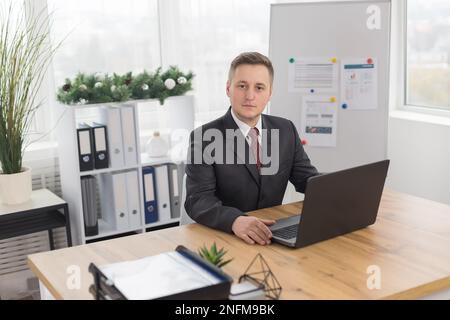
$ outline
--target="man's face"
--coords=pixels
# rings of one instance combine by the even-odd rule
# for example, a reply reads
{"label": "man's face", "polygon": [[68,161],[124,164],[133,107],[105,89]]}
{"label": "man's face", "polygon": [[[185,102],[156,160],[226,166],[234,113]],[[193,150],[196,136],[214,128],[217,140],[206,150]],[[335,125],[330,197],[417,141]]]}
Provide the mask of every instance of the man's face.
{"label": "man's face", "polygon": [[272,92],[270,77],[267,67],[263,65],[254,65],[245,64],[237,66],[231,81],[227,81],[227,88],[226,86],[227,95],[230,99],[231,105],[234,112],[240,120],[245,122],[250,125],[255,125],[259,115],[261,114],[270,99]]}

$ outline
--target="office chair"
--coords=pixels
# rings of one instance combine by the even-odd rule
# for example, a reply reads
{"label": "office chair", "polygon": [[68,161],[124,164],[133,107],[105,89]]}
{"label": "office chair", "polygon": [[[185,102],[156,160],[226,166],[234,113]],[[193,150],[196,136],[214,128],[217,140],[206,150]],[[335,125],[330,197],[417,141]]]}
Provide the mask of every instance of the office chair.
{"label": "office chair", "polygon": [[186,198],[186,180],[187,176],[188,175],[184,174],[182,184],[181,200],[180,213],[180,226],[194,223],[196,222],[190,218],[185,209],[184,205]]}

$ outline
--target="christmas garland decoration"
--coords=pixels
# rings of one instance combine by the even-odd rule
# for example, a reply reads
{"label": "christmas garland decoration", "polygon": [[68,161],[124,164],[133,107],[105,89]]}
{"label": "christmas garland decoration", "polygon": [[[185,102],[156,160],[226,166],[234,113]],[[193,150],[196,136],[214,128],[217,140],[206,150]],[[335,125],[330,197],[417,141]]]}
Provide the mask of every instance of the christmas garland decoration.
{"label": "christmas garland decoration", "polygon": [[144,72],[134,76],[129,72],[124,75],[119,75],[115,73],[111,76],[107,74],[104,75],[99,73],[87,75],[80,72],[73,80],[66,79],[65,84],[58,89],[57,96],[57,100],[62,103],[71,105],[119,102],[131,100],[152,99],[158,99],[162,105],[165,99],[171,96],[179,96],[184,94],[188,91],[192,90],[192,80],[195,75],[191,72],[185,74],[179,70],[177,66],[171,66],[168,70],[164,72],[159,67],[154,73]]}

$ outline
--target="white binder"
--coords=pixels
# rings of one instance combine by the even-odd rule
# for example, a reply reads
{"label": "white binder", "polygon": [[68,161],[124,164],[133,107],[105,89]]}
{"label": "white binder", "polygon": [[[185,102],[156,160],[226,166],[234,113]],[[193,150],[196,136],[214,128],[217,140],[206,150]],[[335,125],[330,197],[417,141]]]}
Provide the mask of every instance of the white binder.
{"label": "white binder", "polygon": [[137,171],[133,170],[126,173],[126,192],[128,196],[128,202],[127,200],[128,210],[128,220],[130,228],[138,228],[142,225],[141,220],[140,200],[139,191],[139,186],[138,175]]}
{"label": "white binder", "polygon": [[102,117],[101,122],[107,126],[107,130],[109,152],[111,167],[116,168],[120,168],[124,167],[123,141],[122,140],[122,130],[120,108],[116,107],[107,107],[102,109],[101,116]]}
{"label": "white binder", "polygon": [[157,193],[157,201],[159,217],[159,221],[165,221],[171,219],[170,196],[169,186],[168,169],[168,165],[161,165],[159,166],[155,166],[156,189]]}
{"label": "white binder", "polygon": [[122,133],[125,164],[126,166],[137,165],[137,154],[135,129],[134,106],[121,106]]}
{"label": "white binder", "polygon": [[126,177],[125,173],[108,173],[102,175],[103,188],[101,198],[102,196],[102,218],[115,230],[123,230],[129,228],[127,198],[127,194]]}
{"label": "white binder", "polygon": [[128,217],[127,196],[126,181],[126,177],[124,173],[117,173],[112,175],[112,177],[114,196],[115,214],[117,230],[121,230],[129,228]]}

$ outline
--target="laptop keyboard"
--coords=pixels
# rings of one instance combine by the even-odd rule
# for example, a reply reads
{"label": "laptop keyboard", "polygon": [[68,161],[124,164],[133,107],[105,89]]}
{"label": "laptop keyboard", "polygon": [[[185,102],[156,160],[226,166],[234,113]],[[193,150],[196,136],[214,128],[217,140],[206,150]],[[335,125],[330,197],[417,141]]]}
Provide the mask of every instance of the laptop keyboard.
{"label": "laptop keyboard", "polygon": [[291,239],[296,237],[297,235],[298,228],[298,224],[294,224],[296,225],[292,225],[276,230],[272,231],[273,236],[275,236],[284,239]]}

